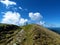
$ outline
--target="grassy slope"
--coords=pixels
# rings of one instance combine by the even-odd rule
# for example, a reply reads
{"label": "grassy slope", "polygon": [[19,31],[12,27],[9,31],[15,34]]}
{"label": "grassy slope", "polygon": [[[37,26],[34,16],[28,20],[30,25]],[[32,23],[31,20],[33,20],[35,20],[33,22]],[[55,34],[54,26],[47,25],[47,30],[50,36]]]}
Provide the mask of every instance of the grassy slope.
{"label": "grassy slope", "polygon": [[28,25],[24,27],[25,32],[26,30],[27,35],[27,39],[24,44],[25,45],[60,45],[60,35],[56,34],[56,33],[49,30],[38,25]]}
{"label": "grassy slope", "polygon": [[21,28],[15,25],[2,24],[0,24],[0,45],[7,45],[7,44],[11,42],[9,41],[13,41],[14,36],[21,30]]}
{"label": "grassy slope", "polygon": [[[42,26],[39,26],[39,25],[34,25],[34,24],[26,25],[27,26],[17,27],[16,29],[10,30],[8,32],[14,32],[12,34],[9,34],[7,33],[7,34],[5,34],[3,33],[1,34],[4,37],[5,36],[5,38],[0,40],[0,45],[6,45],[9,44],[10,45],[16,44],[16,45],[60,45],[60,35],[55,33],[55,32],[53,32],[45,28],[43,28]],[[16,28],[14,27],[14,28]],[[1,32],[0,33],[1,33]],[[3,35],[2,34],[3,34]],[[0,38],[1,38],[1,37]],[[18,39],[18,40],[17,40]]]}

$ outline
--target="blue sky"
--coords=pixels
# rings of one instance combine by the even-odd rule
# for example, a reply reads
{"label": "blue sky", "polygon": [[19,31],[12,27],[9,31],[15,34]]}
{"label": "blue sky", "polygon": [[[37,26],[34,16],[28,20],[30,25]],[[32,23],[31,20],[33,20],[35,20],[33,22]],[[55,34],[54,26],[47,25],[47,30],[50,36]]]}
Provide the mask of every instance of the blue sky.
{"label": "blue sky", "polygon": [[[60,0],[8,0],[8,1],[14,2],[14,4],[8,4],[8,5],[4,3],[2,3],[3,0],[0,1],[0,23],[3,20],[3,16],[5,20],[5,17],[4,16],[6,12],[9,12],[10,11],[11,12],[12,11],[12,12],[16,12],[20,14],[22,19],[23,18],[24,21],[27,19],[27,20],[30,20],[28,21],[29,23],[38,23],[38,24],[42,24],[42,25],[48,25],[48,26],[56,26],[56,27],[60,27]],[[41,16],[43,17],[42,19],[39,20],[36,19],[36,20],[32,20],[31,17],[29,17],[29,13],[32,13],[32,15],[41,15],[39,18],[41,18]],[[16,13],[14,13],[15,15]],[[39,13],[39,14],[36,14]],[[15,3],[17,3],[15,4]],[[17,8],[15,9],[15,8]],[[6,0],[5,0],[6,1]],[[19,8],[20,7],[20,8]],[[11,13],[12,14],[12,13]],[[35,19],[35,18],[34,18]],[[22,21],[23,22],[23,21]],[[41,23],[40,23],[41,22]]]}

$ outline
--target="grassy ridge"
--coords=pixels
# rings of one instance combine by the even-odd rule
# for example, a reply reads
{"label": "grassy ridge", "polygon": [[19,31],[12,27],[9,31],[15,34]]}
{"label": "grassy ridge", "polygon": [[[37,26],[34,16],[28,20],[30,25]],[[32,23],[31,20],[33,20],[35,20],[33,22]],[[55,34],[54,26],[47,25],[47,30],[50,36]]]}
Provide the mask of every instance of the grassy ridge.
{"label": "grassy ridge", "polygon": [[[27,42],[25,43],[26,45],[60,45],[60,35],[45,28],[43,28],[42,26],[39,26],[39,25],[28,25],[24,27],[25,32],[26,31],[26,34],[27,34],[27,40],[25,42]],[[27,43],[27,44],[26,43]]]}
{"label": "grassy ridge", "polygon": [[42,27],[42,26],[34,24],[31,24],[19,27],[20,26],[12,25],[8,25],[4,24],[2,25],[1,23],[0,27],[1,31],[0,32],[0,45],[60,45],[60,35],[54,32]]}

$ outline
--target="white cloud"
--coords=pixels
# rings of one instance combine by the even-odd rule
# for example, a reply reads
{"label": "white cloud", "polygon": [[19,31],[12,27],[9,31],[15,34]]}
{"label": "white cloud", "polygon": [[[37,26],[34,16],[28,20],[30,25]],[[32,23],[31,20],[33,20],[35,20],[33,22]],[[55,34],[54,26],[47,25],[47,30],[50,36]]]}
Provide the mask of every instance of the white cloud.
{"label": "white cloud", "polygon": [[40,21],[40,25],[45,25],[45,21]]}
{"label": "white cloud", "polygon": [[44,26],[45,26],[45,21],[39,21],[37,24]]}
{"label": "white cloud", "polygon": [[3,17],[2,22],[3,23],[14,24],[18,24],[18,22],[20,18],[20,14],[16,12],[14,12],[8,11],[8,13],[7,11]]}
{"label": "white cloud", "polygon": [[[1,3],[5,4],[7,9],[12,9],[10,10],[12,11],[2,12],[3,17],[1,23],[11,24],[20,25],[25,25],[26,23],[27,21],[28,23],[28,19],[25,19],[21,17],[20,13],[16,12],[17,10],[18,9],[23,10],[23,11],[28,9],[24,9],[21,7],[15,7],[12,5],[16,5],[16,2],[15,2],[8,0],[0,0]],[[14,12],[12,12],[13,9]]]}
{"label": "white cloud", "polygon": [[22,10],[22,7],[20,7],[18,8]]}
{"label": "white cloud", "polygon": [[[33,13],[33,12],[31,12],[29,13],[29,16],[33,23],[35,23],[43,26],[45,25],[45,21],[42,20],[43,19],[43,16],[39,12]],[[34,22],[33,21],[34,21]]]}
{"label": "white cloud", "polygon": [[0,2],[6,5],[7,6],[12,5],[16,5],[16,3],[12,1],[6,0],[1,0]]}
{"label": "white cloud", "polygon": [[3,18],[1,23],[11,24],[20,25],[25,25],[25,23],[29,20],[22,18],[21,18],[20,14],[17,12],[13,12],[9,11],[7,12],[3,15]]}
{"label": "white cloud", "polygon": [[46,23],[45,26],[46,27],[56,27],[56,25],[54,24],[50,24]]}
{"label": "white cloud", "polygon": [[21,7],[17,7],[21,10],[23,11],[27,11],[29,10],[25,8],[25,9],[20,6]]}
{"label": "white cloud", "polygon": [[46,27],[56,27],[56,25],[55,24],[51,24],[47,23],[45,21],[41,21],[36,24]]}
{"label": "white cloud", "polygon": [[35,13],[31,12],[30,11],[29,16],[31,19],[32,20],[39,20],[43,18],[43,16],[38,12]]}
{"label": "white cloud", "polygon": [[24,25],[29,21],[27,19],[21,18],[19,23],[20,25]]}

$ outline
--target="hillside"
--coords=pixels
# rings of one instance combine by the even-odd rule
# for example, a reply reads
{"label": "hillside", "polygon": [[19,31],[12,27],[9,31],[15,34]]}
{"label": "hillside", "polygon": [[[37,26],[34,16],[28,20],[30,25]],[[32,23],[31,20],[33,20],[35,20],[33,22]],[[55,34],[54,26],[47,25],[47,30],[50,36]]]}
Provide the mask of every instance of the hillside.
{"label": "hillside", "polygon": [[52,31],[50,31],[50,30],[43,27],[39,25],[32,24],[24,26],[18,27],[20,26],[12,25],[4,24],[0,24],[0,45],[60,45],[60,35]]}

